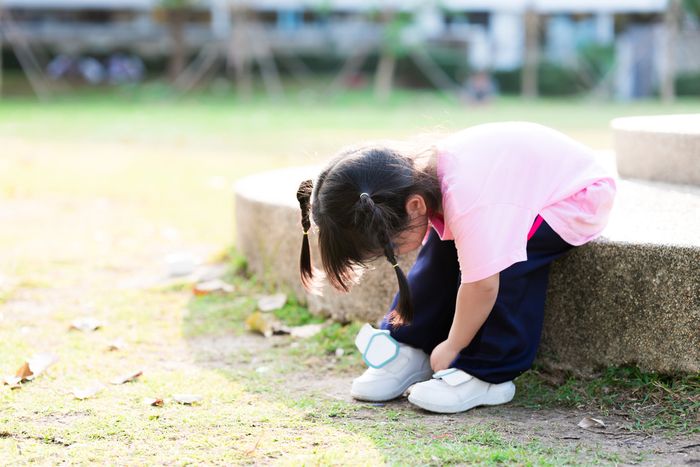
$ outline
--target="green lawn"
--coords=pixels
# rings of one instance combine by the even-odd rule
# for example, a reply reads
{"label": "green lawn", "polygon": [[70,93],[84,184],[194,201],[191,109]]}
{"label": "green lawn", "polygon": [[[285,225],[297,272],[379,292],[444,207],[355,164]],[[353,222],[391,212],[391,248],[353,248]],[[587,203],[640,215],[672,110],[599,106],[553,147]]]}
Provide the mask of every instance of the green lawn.
{"label": "green lawn", "polygon": [[[699,111],[700,101],[684,101],[668,107],[652,102],[623,105],[601,102],[500,100],[487,107],[471,108],[434,94],[401,92],[385,105],[376,106],[365,91],[325,98],[319,94],[297,93],[278,103],[259,98],[243,104],[230,97],[203,95],[176,100],[164,98],[159,87],[97,95],[84,93],[41,104],[27,98],[0,100],[0,356],[0,375],[13,374],[26,358],[45,350],[59,355],[59,361],[36,379],[15,390],[0,385],[0,459],[3,464],[199,464],[203,463],[388,464],[510,463],[521,464],[610,463],[654,460],[696,442],[699,381],[613,372],[590,384],[566,378],[552,386],[535,374],[519,383],[519,397],[507,408],[481,409],[454,417],[429,416],[399,401],[382,406],[354,403],[347,398],[347,384],[363,367],[351,344],[357,325],[333,325],[312,339],[294,342],[286,336],[266,340],[244,331],[243,320],[255,307],[255,297],[266,289],[231,269],[227,277],[236,287],[231,296],[193,298],[188,283],[161,283],[164,255],[181,249],[228,262],[234,238],[232,183],[249,173],[287,165],[317,163],[346,144],[372,138],[405,138],[418,134],[444,132],[481,122],[522,118],[552,125],[597,148],[610,148],[609,119],[624,115]],[[189,407],[168,400],[163,408],[143,405],[142,397],[170,397],[181,392],[202,395],[202,402]],[[605,416],[612,436],[583,432],[575,426],[582,415]],[[72,319],[89,314],[104,321],[104,327],[90,334],[67,330]],[[75,400],[69,390],[98,380],[108,387],[88,400]],[[289,304],[278,316],[298,324],[310,319],[301,308]],[[109,385],[109,379],[132,370],[143,370],[141,378],[125,385]],[[112,353],[104,349],[113,338],[123,338],[128,347]],[[644,447],[624,439],[647,439],[650,433],[662,440]]]}

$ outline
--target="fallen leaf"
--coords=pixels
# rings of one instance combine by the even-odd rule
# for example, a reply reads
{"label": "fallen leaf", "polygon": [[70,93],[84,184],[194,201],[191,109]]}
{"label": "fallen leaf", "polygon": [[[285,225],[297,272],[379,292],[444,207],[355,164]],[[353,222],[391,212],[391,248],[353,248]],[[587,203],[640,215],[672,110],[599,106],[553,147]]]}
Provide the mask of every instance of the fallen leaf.
{"label": "fallen leaf", "polygon": [[25,362],[17,371],[15,376],[19,378],[21,382],[22,381],[29,380],[32,378],[33,374],[29,366],[29,363]]}
{"label": "fallen leaf", "polygon": [[16,376],[8,375],[3,378],[3,384],[5,385],[9,385],[11,390],[12,389],[16,389],[21,387],[20,382],[22,381],[22,377]]}
{"label": "fallen leaf", "polygon": [[258,309],[263,312],[273,311],[282,308],[286,304],[287,300],[287,295],[282,293],[272,295],[268,295],[260,297],[258,301]]}
{"label": "fallen leaf", "polygon": [[48,367],[55,363],[58,359],[56,355],[49,353],[41,353],[35,355],[26,361],[17,371],[16,376],[22,378],[22,381],[28,380],[32,380],[37,376],[44,372]]}
{"label": "fallen leaf", "polygon": [[162,407],[164,403],[163,399],[161,398],[144,398],[143,400],[144,404],[154,406]]}
{"label": "fallen leaf", "polygon": [[216,279],[198,283],[193,287],[193,293],[197,296],[201,296],[219,292],[222,293],[230,293],[234,291],[233,286],[219,279]]}
{"label": "fallen leaf", "polygon": [[247,330],[260,333],[266,337],[270,337],[275,332],[275,328],[279,328],[279,323],[275,319],[268,315],[258,312],[254,312],[246,319],[245,324]]}
{"label": "fallen leaf", "polygon": [[125,374],[117,378],[116,378],[109,382],[116,385],[119,384],[123,384],[130,381],[134,380],[140,376],[142,375],[142,371],[138,371],[131,373]]}
{"label": "fallen leaf", "polygon": [[602,420],[590,417],[584,417],[578,424],[578,426],[584,429],[597,428],[605,428],[606,426]]}
{"label": "fallen leaf", "polygon": [[75,398],[82,400],[93,396],[105,388],[105,386],[101,383],[96,383],[86,388],[80,389],[75,387],[72,392]]}
{"label": "fallen leaf", "polygon": [[202,398],[201,396],[193,394],[175,394],[177,395],[173,395],[173,399],[177,402],[181,403],[182,404],[192,404],[201,400]]}
{"label": "fallen leaf", "polygon": [[118,338],[108,344],[107,349],[109,351],[113,351],[120,350],[126,347],[126,345],[122,338]]}
{"label": "fallen leaf", "polygon": [[309,324],[300,326],[292,327],[287,329],[292,337],[301,338],[308,338],[313,336],[317,334],[324,328],[324,324]]}
{"label": "fallen leaf", "polygon": [[74,320],[70,325],[69,329],[73,329],[78,330],[85,332],[90,332],[95,330],[101,327],[102,323],[97,319],[93,317],[85,317]]}

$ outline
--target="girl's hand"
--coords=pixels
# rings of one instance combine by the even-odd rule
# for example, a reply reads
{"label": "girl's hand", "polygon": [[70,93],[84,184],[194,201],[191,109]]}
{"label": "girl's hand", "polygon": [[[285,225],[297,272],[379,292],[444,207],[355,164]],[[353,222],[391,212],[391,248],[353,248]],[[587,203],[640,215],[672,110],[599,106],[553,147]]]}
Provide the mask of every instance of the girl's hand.
{"label": "girl's hand", "polygon": [[449,368],[451,364],[461,350],[461,348],[456,348],[448,339],[436,346],[430,356],[430,363],[433,370],[435,372]]}

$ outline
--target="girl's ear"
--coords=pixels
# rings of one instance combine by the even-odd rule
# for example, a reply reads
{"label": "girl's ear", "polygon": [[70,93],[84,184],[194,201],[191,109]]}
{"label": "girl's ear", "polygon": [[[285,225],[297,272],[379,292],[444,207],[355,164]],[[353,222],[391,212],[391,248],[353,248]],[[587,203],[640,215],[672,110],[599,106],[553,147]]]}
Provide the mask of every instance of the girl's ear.
{"label": "girl's ear", "polygon": [[413,218],[426,215],[427,211],[427,206],[425,200],[421,195],[417,194],[413,194],[408,197],[405,205],[406,211],[410,218]]}

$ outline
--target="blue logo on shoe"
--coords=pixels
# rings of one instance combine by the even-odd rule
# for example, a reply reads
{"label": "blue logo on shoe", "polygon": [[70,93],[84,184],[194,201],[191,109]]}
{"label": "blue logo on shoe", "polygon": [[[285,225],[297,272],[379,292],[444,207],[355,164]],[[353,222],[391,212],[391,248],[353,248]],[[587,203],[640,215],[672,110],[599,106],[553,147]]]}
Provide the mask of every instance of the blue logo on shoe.
{"label": "blue logo on shoe", "polygon": [[398,355],[400,348],[398,342],[386,332],[378,332],[370,337],[366,348],[362,355],[365,363],[372,368],[378,369],[383,367],[395,359]]}

